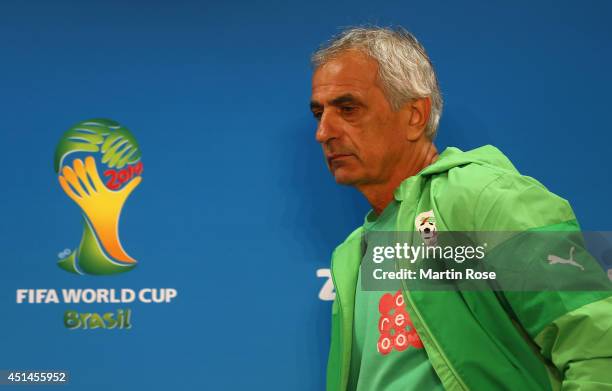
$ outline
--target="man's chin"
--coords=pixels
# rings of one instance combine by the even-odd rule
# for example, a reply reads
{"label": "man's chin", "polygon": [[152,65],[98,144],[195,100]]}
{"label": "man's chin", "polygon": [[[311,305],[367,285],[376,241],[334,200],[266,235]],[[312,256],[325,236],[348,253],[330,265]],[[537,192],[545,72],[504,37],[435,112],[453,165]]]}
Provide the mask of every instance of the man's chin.
{"label": "man's chin", "polygon": [[349,170],[338,169],[333,172],[333,173],[335,180],[337,184],[346,185],[354,185],[359,182],[359,180],[357,176],[350,172],[346,172]]}

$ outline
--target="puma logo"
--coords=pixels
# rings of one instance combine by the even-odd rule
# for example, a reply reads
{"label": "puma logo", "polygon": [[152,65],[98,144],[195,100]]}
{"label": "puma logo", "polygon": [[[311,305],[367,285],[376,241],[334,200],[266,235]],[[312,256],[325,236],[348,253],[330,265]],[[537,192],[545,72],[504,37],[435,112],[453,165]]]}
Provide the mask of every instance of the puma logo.
{"label": "puma logo", "polygon": [[557,264],[568,264],[579,268],[584,271],[584,267],[578,263],[573,259],[574,255],[575,248],[573,245],[570,250],[570,257],[569,259],[565,259],[558,256],[552,254],[548,256],[548,260],[550,265]]}

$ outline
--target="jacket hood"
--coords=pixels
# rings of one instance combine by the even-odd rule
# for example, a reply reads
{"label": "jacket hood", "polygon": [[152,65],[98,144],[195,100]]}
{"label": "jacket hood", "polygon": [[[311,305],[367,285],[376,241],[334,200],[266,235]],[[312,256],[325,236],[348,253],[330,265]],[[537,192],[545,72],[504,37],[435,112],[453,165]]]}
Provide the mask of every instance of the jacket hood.
{"label": "jacket hood", "polygon": [[429,176],[444,173],[456,167],[466,166],[474,164],[482,166],[494,167],[497,170],[504,170],[514,173],[518,173],[515,167],[505,155],[498,149],[491,145],[486,145],[481,147],[465,152],[455,147],[449,147],[440,154],[435,162],[423,169],[419,173],[404,180],[394,192],[394,198],[398,200],[403,200],[410,196],[415,197],[417,196],[411,188],[414,183]]}
{"label": "jacket hood", "polygon": [[437,174],[448,171],[452,168],[469,164],[476,164],[486,166],[492,166],[498,169],[507,170],[513,172],[518,172],[514,166],[506,156],[498,149],[491,145],[487,145],[465,152],[455,147],[448,147],[440,154],[435,162],[424,169],[417,175],[426,176]]}

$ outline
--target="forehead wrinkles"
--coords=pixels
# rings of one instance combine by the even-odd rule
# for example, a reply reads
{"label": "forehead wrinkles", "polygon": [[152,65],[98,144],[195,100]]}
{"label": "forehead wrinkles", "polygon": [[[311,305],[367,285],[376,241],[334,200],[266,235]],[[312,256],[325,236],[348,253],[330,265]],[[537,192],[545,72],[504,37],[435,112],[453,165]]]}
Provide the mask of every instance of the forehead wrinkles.
{"label": "forehead wrinkles", "polygon": [[351,95],[365,103],[370,100],[373,96],[379,95],[377,90],[380,90],[380,94],[385,94],[376,83],[370,83],[357,79],[346,79],[341,81],[335,81],[331,80],[326,83],[317,83],[313,82],[311,101],[317,102],[324,105],[343,95]]}
{"label": "forehead wrinkles", "polygon": [[313,95],[335,95],[347,93],[351,93],[355,95],[363,95],[368,93],[372,87],[376,87],[374,83],[359,78],[349,77],[322,77],[313,79],[312,90]]}
{"label": "forehead wrinkles", "polygon": [[349,51],[333,59],[317,68],[313,76],[312,83],[313,94],[321,89],[326,90],[354,89],[358,91],[366,91],[373,87],[378,87],[378,65],[376,61],[359,52],[353,51]]}
{"label": "forehead wrinkles", "polygon": [[335,104],[335,100],[340,97],[347,96],[351,96],[362,102],[367,101],[371,87],[365,87],[361,88],[358,86],[346,84],[340,85],[325,85],[313,89],[311,100],[324,105],[331,104]]}

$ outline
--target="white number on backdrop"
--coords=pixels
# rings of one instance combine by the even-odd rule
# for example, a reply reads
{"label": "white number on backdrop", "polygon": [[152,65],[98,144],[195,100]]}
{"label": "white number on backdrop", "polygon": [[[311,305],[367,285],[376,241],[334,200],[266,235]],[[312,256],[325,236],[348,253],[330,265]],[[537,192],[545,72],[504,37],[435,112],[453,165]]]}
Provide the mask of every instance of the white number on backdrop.
{"label": "white number on backdrop", "polygon": [[317,269],[316,273],[317,277],[322,278],[327,278],[327,279],[321,288],[318,296],[320,300],[327,301],[333,301],[336,295],[333,283],[331,276],[331,272],[329,268],[323,268],[321,269]]}

